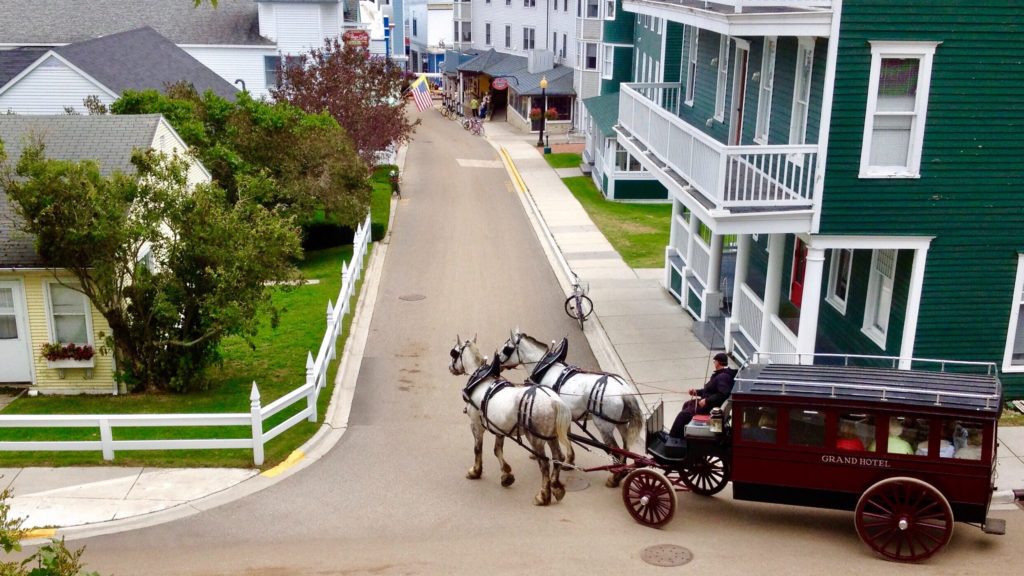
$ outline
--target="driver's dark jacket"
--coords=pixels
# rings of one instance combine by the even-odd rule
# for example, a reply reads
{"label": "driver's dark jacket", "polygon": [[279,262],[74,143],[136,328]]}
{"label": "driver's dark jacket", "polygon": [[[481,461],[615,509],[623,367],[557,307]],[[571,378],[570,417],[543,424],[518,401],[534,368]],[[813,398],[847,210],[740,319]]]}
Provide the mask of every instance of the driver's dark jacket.
{"label": "driver's dark jacket", "polygon": [[715,371],[703,388],[697,391],[697,396],[706,400],[706,404],[702,407],[702,411],[710,411],[711,408],[720,407],[730,395],[732,390],[737,370],[726,367]]}

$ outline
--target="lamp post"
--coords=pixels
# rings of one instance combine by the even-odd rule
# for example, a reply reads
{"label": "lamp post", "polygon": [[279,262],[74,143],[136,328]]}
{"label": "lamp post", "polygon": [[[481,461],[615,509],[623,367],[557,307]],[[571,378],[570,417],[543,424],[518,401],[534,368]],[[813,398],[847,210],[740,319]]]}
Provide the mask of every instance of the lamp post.
{"label": "lamp post", "polygon": [[542,98],[541,119],[539,135],[537,146],[542,148],[544,145],[543,138],[545,126],[546,114],[547,107],[546,104],[546,89],[548,85],[548,82],[544,74],[539,84],[542,91],[541,98]]}

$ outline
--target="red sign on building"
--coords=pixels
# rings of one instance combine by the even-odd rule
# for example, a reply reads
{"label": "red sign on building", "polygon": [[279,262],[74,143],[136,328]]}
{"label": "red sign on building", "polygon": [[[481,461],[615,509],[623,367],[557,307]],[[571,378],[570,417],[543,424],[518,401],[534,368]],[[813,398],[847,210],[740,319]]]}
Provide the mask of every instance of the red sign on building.
{"label": "red sign on building", "polygon": [[497,77],[492,82],[492,87],[496,90],[504,90],[508,87],[508,83],[506,79],[501,77]]}
{"label": "red sign on building", "polygon": [[343,33],[342,40],[345,45],[355,46],[363,48],[368,48],[370,41],[369,33],[366,30],[356,29],[354,30],[349,30]]}

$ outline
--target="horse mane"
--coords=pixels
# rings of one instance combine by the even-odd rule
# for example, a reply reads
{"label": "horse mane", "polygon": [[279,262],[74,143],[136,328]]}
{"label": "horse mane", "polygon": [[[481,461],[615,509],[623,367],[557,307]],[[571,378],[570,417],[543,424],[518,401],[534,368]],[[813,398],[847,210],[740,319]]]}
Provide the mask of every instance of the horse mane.
{"label": "horse mane", "polygon": [[524,333],[521,333],[521,338],[526,340],[532,344],[542,348],[549,348],[549,346],[543,342],[536,338]]}

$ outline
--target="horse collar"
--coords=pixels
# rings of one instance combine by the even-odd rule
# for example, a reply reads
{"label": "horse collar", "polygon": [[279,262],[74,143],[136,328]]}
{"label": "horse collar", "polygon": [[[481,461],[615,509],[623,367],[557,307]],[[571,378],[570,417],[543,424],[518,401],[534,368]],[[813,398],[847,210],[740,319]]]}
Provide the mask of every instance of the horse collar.
{"label": "horse collar", "polygon": [[566,338],[563,338],[561,342],[550,350],[537,364],[530,377],[531,381],[539,383],[544,377],[548,370],[555,364],[564,361],[567,355],[568,349],[568,343]]}

